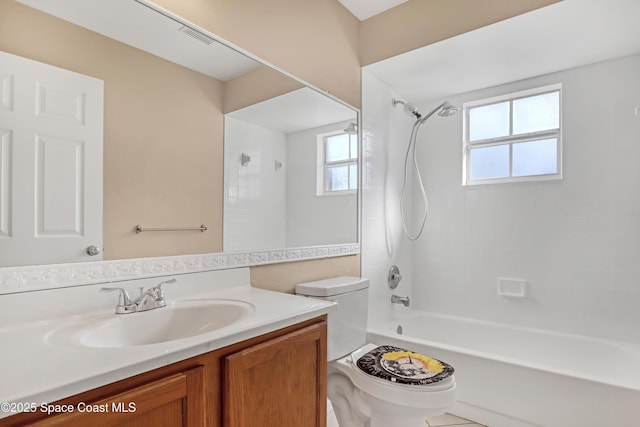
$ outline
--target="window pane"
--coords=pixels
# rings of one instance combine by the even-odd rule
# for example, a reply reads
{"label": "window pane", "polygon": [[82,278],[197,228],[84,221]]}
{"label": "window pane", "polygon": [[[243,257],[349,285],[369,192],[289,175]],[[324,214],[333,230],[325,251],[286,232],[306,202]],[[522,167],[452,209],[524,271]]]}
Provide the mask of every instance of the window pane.
{"label": "window pane", "polygon": [[338,135],[332,136],[326,138],[326,161],[329,162],[349,159],[350,138],[348,134],[342,134]]}
{"label": "window pane", "polygon": [[473,141],[486,139],[505,136],[509,135],[509,101],[469,109],[469,140]]}
{"label": "window pane", "polygon": [[524,98],[513,101],[513,134],[520,134],[559,128],[559,92],[548,93]]}
{"label": "window pane", "polygon": [[554,174],[558,172],[557,155],[557,138],[549,139],[513,144],[513,176],[524,176],[548,174]]}
{"label": "window pane", "polygon": [[356,190],[358,185],[358,170],[357,165],[350,165],[349,168],[349,189],[352,190]]}
{"label": "window pane", "polygon": [[326,170],[326,186],[325,191],[343,191],[349,189],[349,166],[346,165],[342,166],[328,167]]}
{"label": "window pane", "polygon": [[357,135],[350,135],[351,154],[350,157],[352,159],[357,159],[358,157],[358,140]]}
{"label": "window pane", "polygon": [[476,180],[498,178],[504,178],[509,176],[509,145],[494,146],[478,148],[472,148],[470,152],[470,176],[472,180]]}

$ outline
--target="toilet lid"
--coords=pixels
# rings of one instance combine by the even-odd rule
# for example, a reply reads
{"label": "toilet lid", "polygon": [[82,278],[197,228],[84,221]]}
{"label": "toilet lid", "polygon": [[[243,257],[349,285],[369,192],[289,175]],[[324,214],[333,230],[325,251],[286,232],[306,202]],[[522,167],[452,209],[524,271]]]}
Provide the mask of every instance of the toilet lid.
{"label": "toilet lid", "polygon": [[453,367],[439,360],[394,346],[385,345],[376,347],[359,358],[356,364],[360,370],[374,377],[401,384],[416,385],[430,385],[441,381],[451,376],[455,372]]}

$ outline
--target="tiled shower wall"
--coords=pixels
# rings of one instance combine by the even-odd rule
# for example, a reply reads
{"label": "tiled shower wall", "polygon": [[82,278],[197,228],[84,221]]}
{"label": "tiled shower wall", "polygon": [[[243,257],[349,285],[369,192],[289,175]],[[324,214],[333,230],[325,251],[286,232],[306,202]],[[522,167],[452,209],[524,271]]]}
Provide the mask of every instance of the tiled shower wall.
{"label": "tiled shower wall", "polygon": [[[225,251],[230,251],[285,247],[286,229],[286,174],[284,170],[275,170],[274,161],[282,161],[286,156],[286,137],[284,133],[272,130],[234,118],[226,117],[225,122],[225,167],[225,189],[223,246]],[[249,156],[250,160],[241,163],[242,154]]]}
{"label": "tiled shower wall", "polygon": [[[371,180],[364,183],[363,234],[365,273],[379,280],[385,262],[396,261],[409,266],[413,307],[434,312],[620,340],[640,342],[636,326],[640,321],[640,111],[640,54],[465,94],[453,96],[448,100],[459,107],[465,102],[556,83],[563,84],[563,111],[564,179],[556,181],[498,184],[465,187],[461,186],[462,132],[462,114],[447,118],[433,117],[421,128],[418,143],[419,162],[429,197],[430,208],[425,235],[413,243],[397,238],[398,219],[388,217],[385,225],[400,242],[394,257],[385,257],[379,207],[399,198],[396,185],[388,186],[385,194],[378,179],[386,176],[396,181],[401,174],[403,158],[411,123],[385,102],[394,93],[377,79],[365,73],[363,110],[365,137],[365,176]],[[521,299],[498,296],[496,290],[498,277],[525,279],[527,283],[527,297]],[[437,99],[419,106],[421,110],[429,110],[444,100]],[[383,296],[377,290],[372,305],[385,306]],[[381,158],[386,149],[386,164]],[[369,122],[373,131],[367,136]],[[414,193],[414,204],[420,198]]]}
{"label": "tiled shower wall", "polygon": [[[363,93],[362,125],[363,131],[362,163],[363,167],[362,180],[362,275],[370,280],[369,325],[386,320],[404,307],[390,303],[390,298],[393,293],[403,296],[412,296],[412,248],[409,241],[403,236],[399,209],[403,175],[404,152],[410,133],[411,122],[400,110],[392,108],[392,99],[398,95],[365,70],[362,77]],[[388,270],[393,265],[397,265],[400,269],[403,278],[399,286],[393,292],[387,285]],[[408,220],[412,217],[410,205],[407,205]]]}

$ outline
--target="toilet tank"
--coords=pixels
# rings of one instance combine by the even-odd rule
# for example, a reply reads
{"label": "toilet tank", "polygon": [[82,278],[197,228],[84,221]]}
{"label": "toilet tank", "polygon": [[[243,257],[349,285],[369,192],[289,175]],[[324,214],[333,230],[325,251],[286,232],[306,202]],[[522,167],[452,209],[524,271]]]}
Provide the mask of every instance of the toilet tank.
{"label": "toilet tank", "polygon": [[347,276],[297,284],[295,293],[299,295],[336,302],[338,306],[337,310],[328,314],[328,361],[335,360],[354,351],[366,343],[366,328],[368,305],[368,294],[369,280],[363,278]]}

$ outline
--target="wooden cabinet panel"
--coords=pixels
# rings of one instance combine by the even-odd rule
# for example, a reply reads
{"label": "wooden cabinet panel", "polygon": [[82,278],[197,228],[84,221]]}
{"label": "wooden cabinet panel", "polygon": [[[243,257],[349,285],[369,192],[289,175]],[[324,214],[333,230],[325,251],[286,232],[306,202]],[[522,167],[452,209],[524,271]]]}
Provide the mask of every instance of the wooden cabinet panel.
{"label": "wooden cabinet panel", "polygon": [[325,427],[326,420],[326,322],[321,322],[239,351],[226,357],[224,363],[223,405],[225,427]]}
{"label": "wooden cabinet panel", "polygon": [[70,427],[103,426],[136,427],[150,426],[157,427],[174,427],[179,426],[200,427],[204,425],[203,367],[199,366],[190,370],[169,376],[118,394],[93,402],[80,402],[74,405],[75,411],[46,418],[32,424],[37,427],[55,427],[59,426]]}

